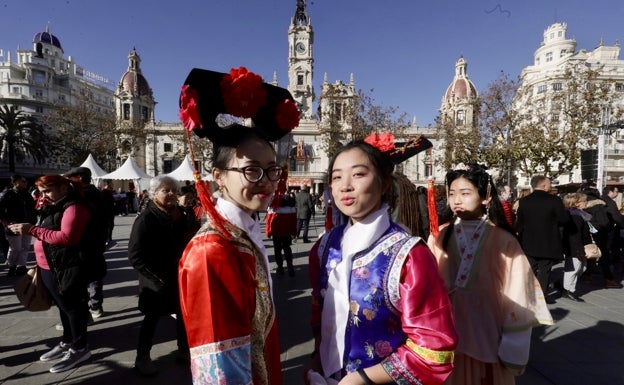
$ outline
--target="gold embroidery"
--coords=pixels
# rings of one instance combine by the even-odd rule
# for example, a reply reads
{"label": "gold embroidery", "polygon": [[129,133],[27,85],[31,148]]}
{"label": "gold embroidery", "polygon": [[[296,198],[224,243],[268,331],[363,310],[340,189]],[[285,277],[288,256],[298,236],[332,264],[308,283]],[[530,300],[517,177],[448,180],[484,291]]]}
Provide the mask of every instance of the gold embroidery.
{"label": "gold embroidery", "polygon": [[419,356],[428,361],[439,364],[448,364],[454,361],[454,351],[437,351],[428,349],[418,345],[414,343],[411,339],[407,339],[406,344],[411,350]]}

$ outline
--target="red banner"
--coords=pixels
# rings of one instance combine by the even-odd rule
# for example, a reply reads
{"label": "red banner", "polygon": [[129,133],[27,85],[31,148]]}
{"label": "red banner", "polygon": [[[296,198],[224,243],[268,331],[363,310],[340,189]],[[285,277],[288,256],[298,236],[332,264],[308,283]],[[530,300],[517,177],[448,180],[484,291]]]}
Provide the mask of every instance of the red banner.
{"label": "red banner", "polygon": [[291,187],[300,187],[304,185],[307,185],[308,187],[312,187],[312,179],[310,178],[297,178],[289,177],[288,182],[288,186]]}

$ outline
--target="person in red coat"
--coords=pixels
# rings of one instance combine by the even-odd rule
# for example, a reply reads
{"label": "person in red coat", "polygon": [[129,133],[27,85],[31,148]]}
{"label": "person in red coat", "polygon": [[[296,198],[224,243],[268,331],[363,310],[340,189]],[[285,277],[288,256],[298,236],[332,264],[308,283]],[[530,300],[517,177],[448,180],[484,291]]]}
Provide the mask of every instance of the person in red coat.
{"label": "person in red coat", "polygon": [[285,258],[290,277],[295,276],[295,270],[293,265],[291,243],[293,238],[297,232],[297,214],[294,200],[287,194],[275,197],[274,202],[268,209],[266,219],[266,235],[272,239],[278,276],[285,273],[283,264]]}
{"label": "person in red coat", "polygon": [[505,185],[506,186],[501,186],[497,187],[498,195],[500,201],[507,224],[513,229],[515,221],[515,216],[510,202],[512,198],[511,190],[509,186]]}

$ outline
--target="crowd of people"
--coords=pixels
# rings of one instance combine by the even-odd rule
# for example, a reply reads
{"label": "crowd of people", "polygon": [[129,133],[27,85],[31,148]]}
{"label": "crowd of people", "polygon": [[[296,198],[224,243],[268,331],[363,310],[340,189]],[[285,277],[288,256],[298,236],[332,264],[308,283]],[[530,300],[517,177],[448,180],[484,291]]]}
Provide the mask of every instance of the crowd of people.
{"label": "crowd of people", "polygon": [[[61,174],[44,175],[35,180],[36,194],[28,193],[26,179],[16,174],[0,199],[0,219],[5,226],[8,275],[25,275],[28,253],[34,238],[34,255],[46,288],[59,310],[62,334],[57,345],[40,356],[40,361],[54,361],[51,373],[67,371],[90,358],[87,323],[104,315],[103,279],[107,269],[104,252],[111,241],[115,216],[136,212],[128,244],[128,259],[138,276],[138,309],[143,315],[137,338],[135,367],[142,376],[154,376],[159,372],[150,355],[160,317],[176,314],[177,360],[189,367],[194,384],[282,384],[280,348],[272,274],[295,276],[292,242],[314,243],[309,253],[308,274],[311,290],[311,332],[315,348],[301,380],[310,385],[341,384],[513,384],[528,362],[532,327],[554,323],[546,304],[555,301],[554,288],[567,300],[583,302],[577,286],[599,272],[606,288],[622,288],[613,271],[621,263],[623,218],[614,202],[619,190],[609,185],[600,194],[590,185],[561,197],[553,193],[551,181],[547,176],[533,176],[530,191],[515,199],[510,186],[497,186],[488,168],[478,164],[460,164],[447,171],[444,182],[433,189],[418,188],[394,170],[396,165],[433,145],[424,137],[415,137],[399,144],[391,133],[375,133],[342,146],[330,160],[326,190],[313,196],[306,184],[296,193],[288,192],[288,169],[278,164],[274,143],[297,125],[299,112],[289,91],[267,83],[242,67],[226,73],[193,69],[185,81],[180,98],[180,115],[186,129],[212,141],[212,185],[203,182],[180,184],[168,176],[156,176],[139,195],[107,186],[99,190],[91,182],[91,172],[82,166]],[[218,114],[234,112],[253,121],[253,128],[236,123],[221,127],[215,122]],[[312,239],[309,225],[321,201],[326,220],[323,233]],[[587,259],[585,246],[595,243],[603,256],[597,261]],[[270,255],[264,244],[265,235],[272,240],[275,271],[271,270]],[[553,266],[564,260],[564,274],[559,282],[553,275]],[[266,233],[262,233],[260,213],[266,211]],[[238,86],[255,97],[231,91]]]}

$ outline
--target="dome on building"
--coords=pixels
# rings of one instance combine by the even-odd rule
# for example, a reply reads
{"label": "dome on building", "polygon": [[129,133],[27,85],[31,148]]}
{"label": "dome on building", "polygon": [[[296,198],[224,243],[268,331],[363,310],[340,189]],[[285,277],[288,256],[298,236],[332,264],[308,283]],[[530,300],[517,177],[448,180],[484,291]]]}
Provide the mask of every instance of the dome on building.
{"label": "dome on building", "polygon": [[120,82],[120,86],[122,90],[128,93],[133,96],[145,96],[143,95],[151,96],[151,90],[147,81],[143,75],[139,73],[132,71],[126,71],[122,77]]}
{"label": "dome on building", "polygon": [[467,71],[467,61],[462,57],[460,57],[455,66],[455,77],[445,92],[444,101],[449,101],[467,98],[469,99],[477,97],[477,93],[476,88],[472,81],[468,78]]}
{"label": "dome on building", "polygon": [[135,49],[133,49],[129,55],[129,66],[127,71],[122,76],[119,85],[120,91],[125,92],[132,96],[152,96],[152,91],[147,81],[140,71],[140,58]]}
{"label": "dome on building", "polygon": [[46,31],[44,32],[40,32],[36,34],[35,35],[33,39],[33,43],[44,43],[52,45],[62,50],[62,47],[60,41],[57,37],[50,33],[49,28],[50,27],[46,27]]}

